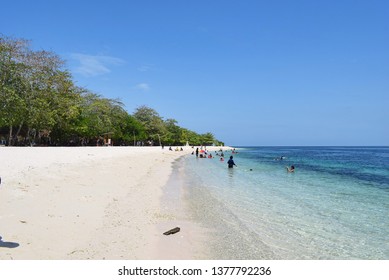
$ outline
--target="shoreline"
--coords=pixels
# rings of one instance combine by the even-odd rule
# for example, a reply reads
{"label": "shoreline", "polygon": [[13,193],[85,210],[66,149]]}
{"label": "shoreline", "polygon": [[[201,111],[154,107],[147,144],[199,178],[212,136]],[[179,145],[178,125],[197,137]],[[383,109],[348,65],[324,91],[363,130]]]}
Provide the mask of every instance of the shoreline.
{"label": "shoreline", "polygon": [[[171,151],[157,147],[0,147],[0,175],[2,179],[0,187],[0,225],[0,259],[50,260],[83,259],[99,260],[104,259],[198,259],[205,258],[201,244],[204,237],[202,230],[182,212],[185,202],[183,196],[175,197],[168,193],[176,188],[173,173],[173,164],[180,158],[193,152],[191,147],[183,147],[185,151]],[[178,224],[183,228],[180,233],[167,236],[161,234]],[[175,198],[182,202],[178,205],[174,205]],[[209,150],[220,149],[211,146]]]}
{"label": "shoreline", "polygon": [[165,236],[161,234],[157,245],[158,250],[157,255],[159,259],[171,260],[175,259],[186,260],[192,260],[209,259],[209,254],[205,245],[209,238],[207,229],[202,226],[198,221],[194,220],[190,212],[190,208],[187,194],[188,190],[185,180],[185,176],[183,172],[184,166],[182,166],[184,159],[193,155],[186,155],[175,160],[172,167],[173,169],[168,181],[163,188],[163,195],[161,198],[161,208],[162,218],[156,226],[157,231],[161,233],[176,227],[180,227],[180,232],[173,235]]}

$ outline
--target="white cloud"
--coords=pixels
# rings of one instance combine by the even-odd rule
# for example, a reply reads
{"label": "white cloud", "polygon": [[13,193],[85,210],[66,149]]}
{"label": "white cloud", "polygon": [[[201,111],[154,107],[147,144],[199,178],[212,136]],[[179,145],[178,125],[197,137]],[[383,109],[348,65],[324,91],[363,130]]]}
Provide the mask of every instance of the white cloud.
{"label": "white cloud", "polygon": [[144,91],[148,91],[150,90],[150,86],[146,83],[139,83],[141,84],[137,84],[135,87],[136,89]]}
{"label": "white cloud", "polygon": [[140,65],[142,66],[138,67],[138,71],[142,72],[146,72],[150,70],[151,68],[151,66],[149,65]]}
{"label": "white cloud", "polygon": [[136,69],[141,72],[145,72],[155,70],[155,65],[153,64],[147,63],[143,63],[145,64],[142,64]]}
{"label": "white cloud", "polygon": [[110,66],[120,65],[124,63],[124,60],[117,58],[108,56],[94,55],[89,55],[77,53],[74,53],[70,55],[72,59],[78,61],[79,65],[74,69],[75,72],[87,77],[102,75],[106,74],[111,72]]}

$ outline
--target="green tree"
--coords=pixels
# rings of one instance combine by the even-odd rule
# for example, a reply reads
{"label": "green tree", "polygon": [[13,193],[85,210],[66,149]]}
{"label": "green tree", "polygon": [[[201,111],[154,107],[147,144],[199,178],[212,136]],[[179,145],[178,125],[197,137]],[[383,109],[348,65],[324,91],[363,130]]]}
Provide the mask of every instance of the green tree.
{"label": "green tree", "polygon": [[166,132],[163,138],[163,142],[170,145],[181,145],[186,143],[186,139],[182,139],[182,129],[177,124],[178,122],[174,119],[168,119],[164,121],[165,129],[166,127]]}
{"label": "green tree", "polygon": [[120,135],[118,132],[115,136],[115,143],[119,143],[127,145],[133,145],[135,146],[137,141],[143,141],[147,139],[145,129],[143,125],[132,116],[128,114],[119,120],[121,121],[117,123],[117,129],[120,130]]}
{"label": "green tree", "polygon": [[9,128],[9,137],[8,135],[9,144],[12,145],[13,141],[13,127],[22,124],[23,116],[26,112],[25,103],[22,93],[25,92],[26,86],[25,80],[23,74],[25,70],[25,66],[23,63],[24,54],[26,51],[28,44],[27,40],[18,40],[4,37],[0,37],[0,128],[5,126]]}
{"label": "green tree", "polygon": [[[70,75],[62,69],[64,63],[55,53],[44,51],[35,51],[29,50],[29,41],[18,39],[0,38],[0,91],[1,101],[0,105],[2,109],[0,115],[0,124],[9,126],[9,142],[11,146],[15,139],[19,134],[23,126],[28,128],[26,135],[35,137],[40,131],[45,130],[49,133],[59,119],[58,115],[58,109],[64,106],[60,97],[67,94],[64,90],[66,84],[71,84]],[[14,127],[19,127],[14,135]]]}
{"label": "green tree", "polygon": [[207,146],[209,146],[215,144],[216,141],[213,134],[209,132],[208,132],[204,134],[201,134],[200,136],[201,144]]}
{"label": "green tree", "polygon": [[181,137],[182,141],[189,141],[187,142],[191,145],[201,145],[202,143],[201,138],[199,134],[195,132],[185,128],[184,128],[182,129],[181,130]]}
{"label": "green tree", "polygon": [[160,139],[164,137],[167,132],[164,122],[162,118],[157,112],[157,111],[153,109],[146,106],[141,106],[136,109],[134,114],[133,115],[135,118],[137,120],[144,126],[146,134],[148,140],[152,140],[157,143],[159,143]]}
{"label": "green tree", "polygon": [[28,87],[25,93],[24,99],[26,103],[26,113],[24,122],[27,126],[29,131],[33,131],[38,132],[42,130],[47,130],[50,132],[56,123],[59,106],[61,106],[59,102],[61,94],[59,90],[64,88],[64,84],[69,75],[61,69],[64,63],[56,54],[45,51],[29,51],[26,55],[26,70],[24,74]]}
{"label": "green tree", "polygon": [[70,74],[64,71],[63,76],[62,88],[60,88],[58,93],[53,101],[52,107],[56,110],[55,119],[55,124],[51,131],[52,144],[61,145],[66,145],[76,134],[77,130],[76,126],[81,112],[82,97],[83,89],[75,86],[70,78]]}
{"label": "green tree", "polygon": [[107,133],[115,133],[112,131],[113,127],[111,115],[111,111],[115,105],[115,101],[110,99],[102,98],[98,95],[87,91],[82,94],[80,108],[80,112],[75,128],[77,135],[82,138],[87,142],[92,139],[95,139]]}

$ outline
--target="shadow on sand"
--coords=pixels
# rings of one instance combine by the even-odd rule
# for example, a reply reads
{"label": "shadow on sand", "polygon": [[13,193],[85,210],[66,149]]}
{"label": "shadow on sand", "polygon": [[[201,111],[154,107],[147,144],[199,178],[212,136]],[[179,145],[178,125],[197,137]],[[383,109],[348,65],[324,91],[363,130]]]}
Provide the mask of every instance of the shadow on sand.
{"label": "shadow on sand", "polygon": [[5,242],[3,241],[1,235],[0,238],[0,248],[15,248],[19,246],[19,243],[11,242]]}

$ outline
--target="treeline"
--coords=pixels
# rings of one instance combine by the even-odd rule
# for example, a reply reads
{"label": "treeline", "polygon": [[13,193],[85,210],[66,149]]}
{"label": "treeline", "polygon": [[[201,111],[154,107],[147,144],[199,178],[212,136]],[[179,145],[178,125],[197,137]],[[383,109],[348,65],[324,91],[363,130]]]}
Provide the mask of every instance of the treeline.
{"label": "treeline", "polygon": [[46,51],[35,51],[30,48],[29,41],[0,36],[0,144],[11,145],[49,145],[58,146],[81,145],[102,145],[106,144],[121,145],[183,145],[187,143],[191,145],[224,145],[217,140],[212,133],[199,134],[188,129],[180,127],[175,119],[164,119],[154,109],[144,106],[138,107],[132,115],[125,110],[123,103],[118,100],[105,98],[75,84],[69,71],[65,67],[64,61],[54,53]]}

